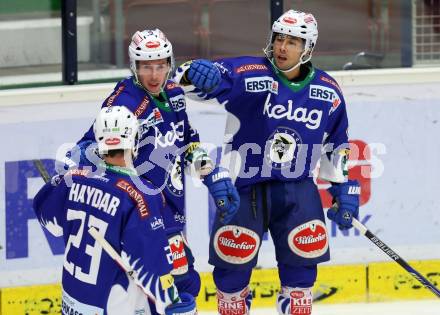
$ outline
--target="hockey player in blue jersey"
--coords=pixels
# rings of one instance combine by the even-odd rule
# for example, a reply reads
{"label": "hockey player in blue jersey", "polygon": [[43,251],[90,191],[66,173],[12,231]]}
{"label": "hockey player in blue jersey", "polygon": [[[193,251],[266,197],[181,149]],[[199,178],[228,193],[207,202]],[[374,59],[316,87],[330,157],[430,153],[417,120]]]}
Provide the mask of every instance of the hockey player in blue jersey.
{"label": "hockey player in blue jersey", "polygon": [[317,264],[330,259],[329,242],[322,205],[312,173],[319,164],[319,177],[332,183],[329,191],[334,198],[334,208],[329,210],[327,216],[344,229],[351,228],[352,217],[357,217],[360,191],[358,183],[347,179],[348,139],[348,123],[344,99],[340,88],[334,79],[325,72],[312,66],[310,61],[318,36],[317,22],[312,14],[289,10],[273,23],[270,39],[265,50],[266,57],[243,57],[223,59],[212,63],[206,60],[198,60],[186,63],[177,70],[175,80],[183,85],[187,91],[200,99],[216,99],[227,108],[228,116],[226,126],[223,162],[229,166],[239,192],[241,201],[239,211],[227,225],[221,224],[217,218],[214,223],[210,243],[210,263],[215,266],[213,275],[217,288],[218,310],[220,314],[249,314],[252,296],[248,287],[252,270],[256,265],[263,234],[269,230],[274,243],[281,287],[277,299],[278,314],[311,314],[312,304],[312,288],[317,276]]}
{"label": "hockey player in blue jersey", "polygon": [[[119,82],[112,93],[103,103],[103,107],[122,105],[127,106],[138,118],[140,125],[140,140],[139,155],[135,162],[138,173],[152,181],[163,193],[167,202],[167,208],[163,213],[166,231],[169,236],[171,255],[174,259],[172,273],[175,277],[176,284],[179,289],[197,296],[200,288],[200,278],[193,266],[194,258],[182,233],[185,223],[185,187],[184,171],[185,167],[192,169],[196,175],[205,177],[205,184],[218,205],[219,214],[224,222],[228,221],[238,209],[239,199],[237,192],[225,170],[221,168],[214,168],[210,159],[200,145],[198,133],[190,125],[186,111],[186,104],[183,90],[168,78],[174,66],[174,61],[172,45],[160,29],[137,31],[133,36],[128,51],[130,59],[130,65],[133,75]],[[77,150],[73,152],[71,158],[75,160],[81,160],[80,165],[88,164],[84,159],[85,155],[92,161],[100,161],[93,153],[94,133],[92,127],[78,143]]]}
{"label": "hockey player in blue jersey", "polygon": [[[101,110],[93,126],[99,152],[104,160],[95,172],[85,169],[72,169],[59,180],[48,183],[39,191],[34,200],[34,209],[41,225],[55,236],[64,238],[65,246],[64,264],[62,276],[62,314],[133,314],[149,314],[156,311],[160,314],[196,314],[194,298],[189,294],[183,293],[179,296],[171,275],[172,261],[167,258],[168,239],[165,230],[161,213],[164,206],[164,201],[160,194],[146,195],[137,188],[135,183],[140,179],[146,187],[154,188],[147,180],[138,178],[132,162],[137,155],[138,131],[138,120],[126,107],[115,106]],[[87,231],[93,226],[111,245],[122,258],[124,264],[134,270],[130,278],[92,237]],[[153,300],[156,310],[150,309],[147,297]]]}

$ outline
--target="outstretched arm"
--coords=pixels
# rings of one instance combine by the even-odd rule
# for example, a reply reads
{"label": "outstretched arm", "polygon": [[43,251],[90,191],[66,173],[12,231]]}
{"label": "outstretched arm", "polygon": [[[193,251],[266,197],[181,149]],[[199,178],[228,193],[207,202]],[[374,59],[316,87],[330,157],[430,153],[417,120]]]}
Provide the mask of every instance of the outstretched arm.
{"label": "outstretched arm", "polygon": [[211,61],[202,59],[193,60],[186,62],[177,68],[176,74],[174,80],[181,85],[184,86],[192,85],[205,93],[209,93],[214,91],[219,85],[221,80],[221,75],[218,69]]}

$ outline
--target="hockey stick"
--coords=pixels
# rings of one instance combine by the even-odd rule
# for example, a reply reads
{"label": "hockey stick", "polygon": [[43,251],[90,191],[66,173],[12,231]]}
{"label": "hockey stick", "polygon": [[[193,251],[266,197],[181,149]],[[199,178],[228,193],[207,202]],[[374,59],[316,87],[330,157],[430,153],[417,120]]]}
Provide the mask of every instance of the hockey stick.
{"label": "hockey stick", "polygon": [[353,217],[353,225],[360,233],[364,235],[373,243],[392,259],[396,262],[408,272],[415,278],[425,287],[435,294],[436,296],[440,298],[440,291],[434,285],[418,272],[413,268],[402,258],[396,253],[387,245],[382,241],[365,226]]}
{"label": "hockey stick", "polygon": [[116,251],[107,241],[94,227],[90,227],[88,231],[91,236],[97,241],[108,255],[114,260],[115,260],[118,265],[133,279],[134,279],[134,275],[135,271],[127,264],[123,260],[122,258]]}
{"label": "hockey stick", "polygon": [[43,164],[41,160],[37,159],[36,159],[32,161],[34,165],[37,169],[40,175],[44,181],[46,183],[50,181],[51,179],[50,175],[49,174]]}
{"label": "hockey stick", "polygon": [[[135,280],[134,276],[137,272],[130,267],[122,258],[116,251],[108,242],[94,227],[90,227],[88,231],[91,236],[95,239],[109,256],[122,268],[133,281]],[[139,287],[146,296],[154,302],[156,301],[155,297],[148,293],[144,290],[138,285]]]}

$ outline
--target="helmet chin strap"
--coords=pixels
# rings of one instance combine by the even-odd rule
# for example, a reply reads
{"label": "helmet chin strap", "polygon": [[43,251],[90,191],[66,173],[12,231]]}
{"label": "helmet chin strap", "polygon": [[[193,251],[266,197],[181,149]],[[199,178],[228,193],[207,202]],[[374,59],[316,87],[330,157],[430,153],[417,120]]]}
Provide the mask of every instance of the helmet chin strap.
{"label": "helmet chin strap", "polygon": [[270,50],[266,48],[267,49],[263,49],[263,53],[264,52],[266,57],[275,68],[279,71],[283,73],[287,73],[294,70],[303,64],[310,60],[310,56],[307,60],[304,61],[301,61],[305,55],[306,53],[306,51],[303,52],[300,57],[300,61],[297,64],[286,70],[283,70],[281,69],[275,64],[273,56],[273,50]]}

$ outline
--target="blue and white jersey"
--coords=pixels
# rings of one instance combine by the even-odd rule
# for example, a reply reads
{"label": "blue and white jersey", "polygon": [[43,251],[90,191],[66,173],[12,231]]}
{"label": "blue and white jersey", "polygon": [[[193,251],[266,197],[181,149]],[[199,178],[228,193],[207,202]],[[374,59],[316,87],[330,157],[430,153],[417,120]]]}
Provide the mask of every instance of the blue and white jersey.
{"label": "blue and white jersey", "polygon": [[309,74],[300,82],[289,81],[282,73],[274,68],[266,57],[238,57],[219,60],[214,63],[221,72],[222,81],[219,87],[209,94],[202,93],[196,89],[192,91],[199,97],[206,99],[216,98],[220,104],[224,105],[229,115],[225,133],[227,141],[223,158],[230,158],[234,165],[223,164],[231,170],[240,169],[235,183],[238,188],[255,183],[269,180],[292,181],[308,177],[315,168],[321,156],[323,147],[328,154],[348,148],[348,123],[345,102],[340,89],[334,79],[325,72],[309,65]]}
{"label": "blue and white jersey", "polygon": [[[163,91],[160,95],[161,100],[153,97],[141,87],[134,83],[134,77],[128,77],[117,84],[113,92],[103,103],[102,107],[115,106],[125,106],[129,109],[138,117],[140,125],[140,144],[138,156],[134,163],[139,175],[147,178],[164,193],[168,206],[171,210],[171,214],[166,214],[166,226],[168,231],[181,230],[185,222],[184,181],[184,168],[187,162],[186,157],[199,145],[199,136],[196,130],[191,127],[187,116],[185,99],[183,90],[177,85],[171,81],[167,81]],[[95,140],[92,126],[80,141]]]}
{"label": "blue and white jersey", "polygon": [[[159,313],[178,298],[170,273],[172,269],[169,247],[161,214],[164,204],[161,195],[148,196],[139,191],[132,179],[135,173],[130,174],[130,170],[107,165],[102,173],[98,174],[84,169],[70,170],[56,187],[48,183],[38,192],[34,200],[34,208],[40,224],[53,235],[64,238],[65,252],[62,279],[63,296],[62,307],[62,314],[116,314],[118,309],[123,314],[134,314],[138,311],[148,312],[147,295],[156,300],[156,307]],[[93,226],[110,244],[122,258],[127,266],[134,270],[133,279],[129,278],[125,272],[103,249],[87,231]],[[153,186],[145,180],[141,179],[146,186]]]}

